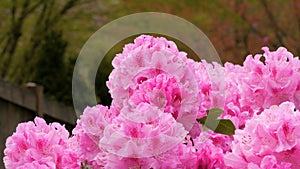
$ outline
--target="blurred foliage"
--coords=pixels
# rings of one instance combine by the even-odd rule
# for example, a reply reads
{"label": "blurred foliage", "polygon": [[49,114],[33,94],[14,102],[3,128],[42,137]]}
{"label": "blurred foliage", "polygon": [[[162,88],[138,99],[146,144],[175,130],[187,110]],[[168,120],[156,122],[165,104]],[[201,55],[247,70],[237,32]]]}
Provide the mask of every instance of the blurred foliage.
{"label": "blurred foliage", "polygon": [[[24,83],[35,80],[45,86],[45,92],[55,99],[71,104],[71,83],[73,68],[77,56],[85,42],[97,29],[109,22],[120,17],[133,13],[150,11],[170,13],[190,21],[202,30],[212,42],[218,51],[223,62],[231,62],[241,64],[247,55],[251,53],[260,53],[261,46],[268,46],[273,50],[283,45],[296,55],[300,55],[300,2],[295,0],[280,0],[276,1],[266,0],[255,0],[251,1],[241,0],[228,1],[224,0],[184,0],[180,1],[164,0],[141,1],[137,0],[46,0],[0,0],[0,76],[5,79],[16,83]],[[111,61],[116,54],[121,52],[124,44],[131,42],[136,35],[120,41],[107,54],[99,67],[96,82],[96,93],[100,102],[109,106],[111,100],[105,84],[109,74],[112,70]],[[186,51],[191,58],[197,58],[193,51],[183,44],[175,39],[180,49]],[[166,38],[173,40],[170,36]]]}
{"label": "blurred foliage", "polygon": [[71,74],[68,74],[69,69],[67,69],[70,63],[65,63],[64,58],[65,51],[67,46],[67,42],[63,39],[61,31],[51,31],[46,35],[44,40],[41,43],[41,48],[37,52],[38,55],[44,57],[39,57],[35,65],[35,71],[33,72],[33,76],[31,80],[39,84],[43,84],[44,88],[44,92],[48,97],[67,103],[72,103],[72,98],[70,98],[71,92],[69,88],[71,84]]}

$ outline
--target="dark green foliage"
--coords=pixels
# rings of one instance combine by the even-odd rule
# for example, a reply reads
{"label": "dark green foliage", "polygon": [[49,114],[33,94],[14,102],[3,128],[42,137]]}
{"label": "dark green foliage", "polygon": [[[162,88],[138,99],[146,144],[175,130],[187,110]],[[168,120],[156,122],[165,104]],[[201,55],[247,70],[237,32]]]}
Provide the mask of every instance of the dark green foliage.
{"label": "dark green foliage", "polygon": [[33,81],[44,86],[44,93],[49,96],[57,100],[66,102],[70,103],[71,99],[71,80],[70,76],[72,75],[68,72],[70,69],[68,65],[64,63],[64,54],[67,46],[67,42],[62,38],[62,32],[58,31],[52,31],[47,34],[45,38],[42,42],[41,47],[38,51],[38,59],[35,65],[34,70],[34,74],[32,80]]}
{"label": "dark green foliage", "polygon": [[111,71],[112,71],[112,67],[111,63],[108,63],[104,60],[100,66],[97,72],[97,74],[95,82],[96,87],[95,85],[96,93],[97,97],[99,100],[98,102],[102,104],[103,105],[110,106],[111,104],[112,99],[109,93],[108,89],[106,85],[106,81],[108,80],[108,77]]}

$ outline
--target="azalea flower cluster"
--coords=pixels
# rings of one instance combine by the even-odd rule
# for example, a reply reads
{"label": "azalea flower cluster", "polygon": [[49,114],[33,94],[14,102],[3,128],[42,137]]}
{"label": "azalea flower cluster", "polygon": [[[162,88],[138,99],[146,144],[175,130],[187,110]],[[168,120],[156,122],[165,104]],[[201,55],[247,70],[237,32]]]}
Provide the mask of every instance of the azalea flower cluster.
{"label": "azalea flower cluster", "polygon": [[[179,51],[175,43],[164,38],[143,35],[136,38],[134,42],[125,46],[122,53],[116,55],[112,63],[114,68],[109,77],[107,84],[113,100],[110,107],[99,105],[86,108],[77,123],[70,137],[64,127],[56,123],[47,125],[43,119],[37,117],[34,122],[21,123],[14,134],[7,139],[4,160],[6,168],[57,168],[61,169],[86,168],[106,168],[110,169],[121,168],[205,168],[233,169],[248,168],[258,169],[277,168],[300,168],[300,106],[300,61],[284,48],[271,52],[265,46],[263,55],[248,56],[242,66],[227,63],[223,66],[217,63],[208,63],[204,60],[196,62],[188,58],[186,53]],[[221,108],[225,112],[219,118],[231,120],[237,128],[234,135],[223,135],[207,129],[196,121],[206,116],[208,110],[215,107]]]}

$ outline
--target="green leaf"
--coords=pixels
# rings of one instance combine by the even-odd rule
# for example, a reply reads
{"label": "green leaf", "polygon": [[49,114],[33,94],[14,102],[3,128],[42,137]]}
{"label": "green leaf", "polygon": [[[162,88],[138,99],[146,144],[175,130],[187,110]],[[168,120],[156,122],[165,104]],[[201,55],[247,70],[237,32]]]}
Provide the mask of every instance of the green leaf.
{"label": "green leaf", "polygon": [[215,119],[219,117],[224,111],[222,109],[218,108],[211,108],[213,109],[206,110],[207,114],[209,117],[210,118],[214,118]]}
{"label": "green leaf", "polygon": [[204,117],[203,117],[199,119],[196,120],[201,124],[204,125],[207,118],[207,116],[206,116]]}
{"label": "green leaf", "polygon": [[227,119],[223,119],[219,120],[219,123],[217,127],[214,131],[218,133],[227,135],[231,135],[235,134],[235,129],[236,129],[234,125],[231,120]]}
{"label": "green leaf", "polygon": [[218,133],[228,135],[232,135],[235,133],[235,129],[236,129],[233,123],[228,119],[218,119],[218,118],[223,112],[223,110],[218,108],[213,108],[209,110],[207,110],[207,113],[209,115],[196,120],[202,125],[205,132],[208,128],[209,129]]}
{"label": "green leaf", "polygon": [[206,127],[205,124],[207,117],[206,115],[205,117],[203,117],[199,119],[196,120],[201,124],[202,124],[203,128],[203,131],[206,131],[210,129]]}

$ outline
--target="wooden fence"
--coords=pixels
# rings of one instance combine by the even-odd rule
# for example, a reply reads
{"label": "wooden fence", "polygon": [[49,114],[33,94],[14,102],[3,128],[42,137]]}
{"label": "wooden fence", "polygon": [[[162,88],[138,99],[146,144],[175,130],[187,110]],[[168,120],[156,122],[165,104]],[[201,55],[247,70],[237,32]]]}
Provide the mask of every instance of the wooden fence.
{"label": "wooden fence", "polygon": [[32,84],[25,86],[19,86],[5,81],[0,79],[0,141],[0,169],[4,168],[3,159],[3,151],[5,147],[5,142],[7,137],[13,134],[18,123],[33,120],[35,116],[39,116],[45,118],[47,122],[57,121],[66,125],[67,128],[70,129],[75,125],[77,117],[73,108],[64,105],[55,101],[49,99],[43,96],[43,91],[41,86],[36,85]]}

